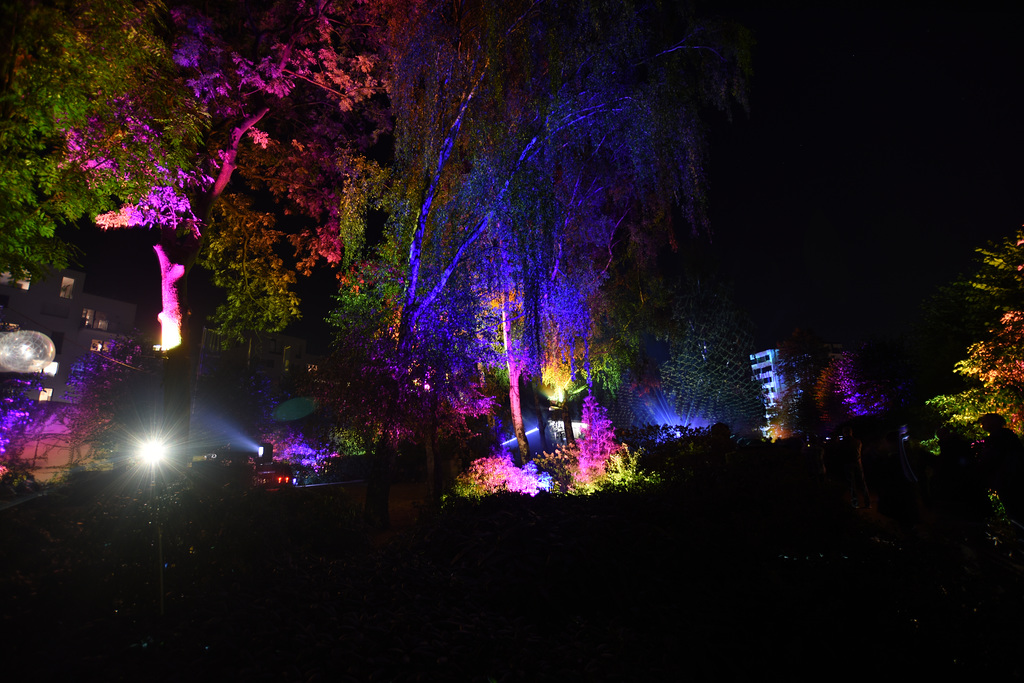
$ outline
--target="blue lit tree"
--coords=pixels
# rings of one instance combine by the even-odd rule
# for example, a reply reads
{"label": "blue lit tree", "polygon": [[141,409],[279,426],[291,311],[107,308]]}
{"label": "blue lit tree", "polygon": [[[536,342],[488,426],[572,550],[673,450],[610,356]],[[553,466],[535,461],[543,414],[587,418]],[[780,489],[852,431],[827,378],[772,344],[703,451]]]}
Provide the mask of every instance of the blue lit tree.
{"label": "blue lit tree", "polygon": [[362,438],[366,452],[372,454],[365,513],[369,523],[388,526],[388,497],[396,450],[403,441],[419,442],[427,450],[430,491],[439,495],[445,466],[437,445],[440,437],[462,437],[468,434],[466,419],[490,409],[490,400],[480,394],[477,363],[489,353],[483,342],[481,307],[461,275],[454,276],[448,296],[437,299],[425,313],[430,322],[400,334],[402,316],[401,305],[405,278],[401,269],[381,261],[357,262],[342,279],[336,308],[329,319],[336,330],[331,353],[312,378],[311,387],[325,413]]}
{"label": "blue lit tree", "polygon": [[18,469],[20,462],[20,457],[29,431],[39,417],[39,411],[35,409],[38,403],[35,398],[42,386],[35,376],[10,373],[0,373],[0,466],[9,469]]}
{"label": "blue lit tree", "polygon": [[589,342],[597,293],[611,263],[624,253],[647,266],[658,249],[672,241],[671,208],[677,206],[696,229],[707,227],[703,206],[705,144],[700,114],[710,107],[726,108],[742,99],[746,54],[742,34],[724,26],[698,21],[678,7],[602,2],[427,2],[394,39],[390,95],[396,118],[396,175],[405,183],[405,231],[396,238],[409,252],[400,337],[423,322],[422,314],[445,290],[448,279],[467,260],[480,276],[476,285],[505,318],[495,338],[504,353],[516,434],[523,454],[527,450],[518,394],[520,375],[540,377],[544,354],[572,361]]}
{"label": "blue lit tree", "polygon": [[69,371],[67,396],[71,403],[60,418],[67,429],[72,458],[80,458],[88,448],[93,456],[107,456],[149,437],[161,418],[152,399],[152,385],[158,373],[156,360],[147,350],[147,345],[135,335],[117,337],[101,351],[93,350],[77,359]]}

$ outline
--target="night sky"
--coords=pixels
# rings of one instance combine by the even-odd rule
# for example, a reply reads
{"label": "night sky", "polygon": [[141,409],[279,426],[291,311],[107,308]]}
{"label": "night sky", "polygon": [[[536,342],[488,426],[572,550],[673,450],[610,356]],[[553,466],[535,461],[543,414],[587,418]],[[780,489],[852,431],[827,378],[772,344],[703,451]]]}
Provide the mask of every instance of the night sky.
{"label": "night sky", "polygon": [[1024,47],[1020,15],[925,13],[906,14],[831,12],[779,12],[738,15],[757,37],[750,114],[714,130],[711,177],[713,240],[737,289],[737,300],[755,319],[759,349],[775,345],[798,327],[809,328],[825,339],[851,346],[863,339],[907,331],[923,298],[968,268],[976,246],[1010,235],[1024,222],[1022,201]]}
{"label": "night sky", "polygon": [[[825,339],[851,346],[863,339],[907,331],[924,297],[968,268],[976,246],[1012,234],[1024,221],[1024,205],[1019,200],[1024,179],[1024,132],[1021,127],[1024,75],[1024,44],[1020,41],[1021,17],[1016,14],[895,13],[774,11],[737,13],[734,17],[753,30],[756,40],[749,115],[739,112],[731,124],[715,123],[711,137],[710,198],[714,248],[740,303],[756,322],[758,349],[776,345],[797,327],[809,328]],[[155,332],[159,295],[156,260],[143,232],[101,235],[92,227],[80,231],[91,292],[139,302],[139,327]],[[213,310],[209,288],[196,268],[190,285],[193,311],[201,316]],[[327,333],[321,321],[327,310],[305,310],[306,321],[292,331],[315,338]],[[330,286],[330,277],[317,280],[318,287]]]}

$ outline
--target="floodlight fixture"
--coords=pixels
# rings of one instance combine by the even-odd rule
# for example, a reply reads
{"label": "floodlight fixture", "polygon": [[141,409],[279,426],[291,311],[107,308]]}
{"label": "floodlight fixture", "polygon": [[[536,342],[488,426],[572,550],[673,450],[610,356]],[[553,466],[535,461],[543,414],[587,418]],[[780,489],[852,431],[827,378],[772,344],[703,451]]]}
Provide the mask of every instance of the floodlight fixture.
{"label": "floodlight fixture", "polygon": [[152,440],[144,443],[140,450],[140,454],[144,461],[155,467],[163,459],[166,454],[166,446],[162,441]]}

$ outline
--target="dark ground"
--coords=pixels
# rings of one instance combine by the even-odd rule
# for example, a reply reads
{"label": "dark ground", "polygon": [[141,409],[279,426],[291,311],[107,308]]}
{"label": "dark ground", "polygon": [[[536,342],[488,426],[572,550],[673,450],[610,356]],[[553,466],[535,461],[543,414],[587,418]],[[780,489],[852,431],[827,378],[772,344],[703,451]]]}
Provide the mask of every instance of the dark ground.
{"label": "dark ground", "polygon": [[[6,680],[118,680],[419,681],[596,681],[717,680],[894,674],[1020,677],[1024,580],[1016,553],[987,539],[985,526],[932,516],[915,528],[902,527],[874,511],[851,510],[840,482],[814,483],[805,476],[798,456],[778,451],[751,451],[702,470],[686,481],[636,493],[606,493],[586,498],[501,496],[431,514],[390,537],[368,533],[357,521],[358,492],[335,487],[275,492],[246,491],[221,481],[167,487],[161,495],[165,614],[159,616],[156,533],[148,493],[97,479],[0,511],[3,672]],[[411,521],[417,487],[398,488],[395,522]]]}

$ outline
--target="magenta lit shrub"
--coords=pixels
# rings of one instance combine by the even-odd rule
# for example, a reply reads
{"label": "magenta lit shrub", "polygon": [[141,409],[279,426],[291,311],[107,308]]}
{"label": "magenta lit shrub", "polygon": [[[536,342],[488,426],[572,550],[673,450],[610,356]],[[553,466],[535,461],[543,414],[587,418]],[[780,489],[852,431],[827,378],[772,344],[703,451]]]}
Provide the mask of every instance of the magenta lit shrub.
{"label": "magenta lit shrub", "polygon": [[579,448],[578,463],[574,475],[575,483],[582,485],[592,484],[604,476],[608,460],[622,447],[615,440],[615,435],[611,420],[607,416],[605,409],[600,406],[592,395],[588,395],[583,401],[582,414],[582,422],[586,426],[578,442]]}
{"label": "magenta lit shrub", "polygon": [[454,493],[465,497],[476,498],[501,491],[507,491],[535,496],[541,491],[549,490],[551,486],[551,477],[545,473],[538,471],[536,465],[531,461],[522,468],[516,467],[508,454],[496,454],[473,462],[467,471],[458,477]]}

